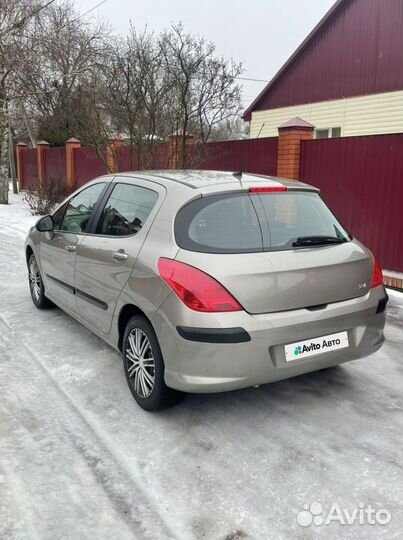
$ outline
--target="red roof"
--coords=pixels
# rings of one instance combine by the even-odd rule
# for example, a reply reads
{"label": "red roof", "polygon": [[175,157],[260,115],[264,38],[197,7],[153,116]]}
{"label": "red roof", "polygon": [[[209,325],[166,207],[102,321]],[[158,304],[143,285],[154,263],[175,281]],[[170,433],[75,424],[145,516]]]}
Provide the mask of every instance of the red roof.
{"label": "red roof", "polygon": [[327,13],[244,113],[243,118],[250,121],[252,111],[269,109],[354,96],[385,92],[403,89],[403,0],[338,0]]}

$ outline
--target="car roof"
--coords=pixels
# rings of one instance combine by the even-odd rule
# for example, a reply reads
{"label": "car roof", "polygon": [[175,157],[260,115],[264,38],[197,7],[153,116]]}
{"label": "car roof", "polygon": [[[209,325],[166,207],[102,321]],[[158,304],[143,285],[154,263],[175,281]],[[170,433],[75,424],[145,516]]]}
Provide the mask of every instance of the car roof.
{"label": "car roof", "polygon": [[299,181],[271,176],[266,176],[257,174],[226,171],[200,170],[154,170],[150,171],[140,171],[119,173],[115,176],[130,176],[157,181],[162,181],[174,182],[192,189],[197,189],[203,191],[216,191],[217,187],[220,191],[229,191],[240,188],[245,189],[255,185],[271,187],[281,186],[285,186],[289,188],[317,190],[314,187]]}

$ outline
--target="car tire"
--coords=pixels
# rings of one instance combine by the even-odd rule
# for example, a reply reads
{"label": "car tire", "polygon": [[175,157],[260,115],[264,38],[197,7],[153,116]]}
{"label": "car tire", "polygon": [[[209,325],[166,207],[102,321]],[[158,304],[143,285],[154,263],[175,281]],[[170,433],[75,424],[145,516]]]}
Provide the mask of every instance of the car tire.
{"label": "car tire", "polygon": [[28,261],[28,272],[29,286],[32,300],[35,306],[39,309],[45,309],[53,307],[53,303],[46,297],[45,293],[45,289],[39,267],[34,254],[31,254]]}
{"label": "car tire", "polygon": [[162,354],[157,337],[150,323],[143,316],[133,316],[129,321],[126,327],[123,340],[123,357],[125,374],[129,388],[136,402],[146,411],[154,411],[168,408],[178,404],[184,397],[183,393],[167,387],[164,380],[165,367]]}

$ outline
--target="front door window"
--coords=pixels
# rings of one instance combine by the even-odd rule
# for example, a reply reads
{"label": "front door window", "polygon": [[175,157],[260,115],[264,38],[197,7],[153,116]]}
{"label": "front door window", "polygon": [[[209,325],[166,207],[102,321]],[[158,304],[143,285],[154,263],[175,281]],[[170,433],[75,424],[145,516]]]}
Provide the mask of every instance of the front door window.
{"label": "front door window", "polygon": [[61,225],[60,230],[73,233],[84,233],[88,230],[88,226],[92,213],[100,195],[105,187],[105,183],[98,183],[87,187],[69,201]]}

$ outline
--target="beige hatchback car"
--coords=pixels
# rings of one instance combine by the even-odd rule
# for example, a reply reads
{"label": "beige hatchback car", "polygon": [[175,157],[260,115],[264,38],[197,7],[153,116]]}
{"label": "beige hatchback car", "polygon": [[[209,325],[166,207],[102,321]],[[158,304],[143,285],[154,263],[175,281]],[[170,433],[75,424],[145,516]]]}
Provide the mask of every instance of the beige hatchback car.
{"label": "beige hatchback car", "polygon": [[346,231],[324,203],[317,189],[300,182],[254,175],[207,171],[149,171],[100,177],[79,189],[60,205],[52,215],[41,218],[28,235],[25,248],[31,295],[35,305],[42,309],[52,301],[122,353],[127,381],[135,400],[146,410],[154,410],[176,403],[185,392],[219,392],[262,384],[325,368],[371,354],[382,346],[387,297],[383,284],[381,268],[369,251]]}

